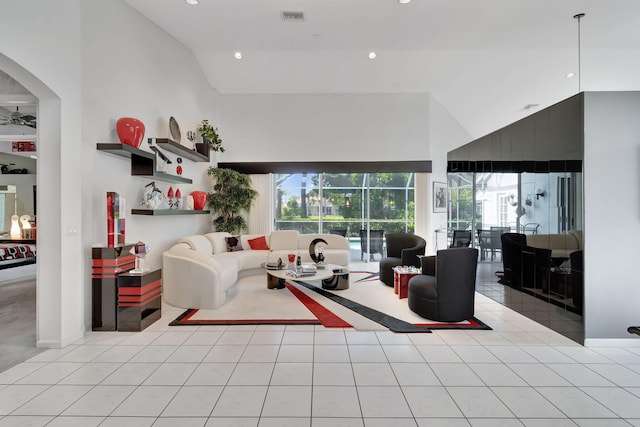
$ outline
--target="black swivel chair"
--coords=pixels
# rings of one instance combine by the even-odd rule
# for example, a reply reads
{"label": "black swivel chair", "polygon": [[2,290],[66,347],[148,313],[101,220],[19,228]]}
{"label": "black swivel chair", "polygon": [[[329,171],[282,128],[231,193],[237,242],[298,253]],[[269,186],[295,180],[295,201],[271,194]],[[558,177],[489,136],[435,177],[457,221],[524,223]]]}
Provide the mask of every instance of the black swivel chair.
{"label": "black swivel chair", "polygon": [[339,235],[346,238],[348,230],[346,229],[333,229],[329,231],[330,234]]}
{"label": "black swivel chair", "polygon": [[435,257],[422,257],[422,274],[412,277],[408,283],[408,306],[414,312],[427,319],[445,322],[457,322],[467,320],[473,317],[474,311],[476,276],[478,256],[478,250],[474,248],[453,248],[438,251]]}
{"label": "black swivel chair", "polygon": [[421,266],[419,257],[425,254],[426,242],[422,237],[409,233],[387,233],[385,237],[386,241],[387,256],[380,260],[379,267],[381,281],[388,286],[394,286],[394,280],[393,267],[398,266],[413,266],[418,268]]}
{"label": "black swivel chair", "polygon": [[524,234],[516,233],[505,233],[501,235],[502,247],[503,276],[500,283],[512,286],[519,289],[521,287],[522,267],[521,254],[522,250],[526,245],[526,237]]}
{"label": "black swivel chair", "polygon": [[361,252],[361,260],[362,262],[365,253],[370,253],[370,260],[373,261],[374,259],[373,254],[380,254],[381,258],[383,255],[383,246],[384,230],[369,230],[370,249],[367,245],[367,230],[362,229],[360,230]]}
{"label": "black swivel chair", "polygon": [[502,246],[501,235],[505,233],[510,233],[510,227],[492,226],[490,228],[490,243],[491,257],[491,261],[493,261],[495,256],[497,252],[501,252],[500,253],[502,257]]}
{"label": "black swivel chair", "polygon": [[469,247],[471,243],[472,234],[470,230],[454,230],[453,233],[452,242],[449,248],[462,247]]}
{"label": "black swivel chair", "polygon": [[526,245],[526,235],[519,233],[504,233],[501,235],[503,258],[503,278],[500,282],[519,290],[526,288],[539,289],[544,292],[548,292],[551,251],[548,249],[531,247]]}

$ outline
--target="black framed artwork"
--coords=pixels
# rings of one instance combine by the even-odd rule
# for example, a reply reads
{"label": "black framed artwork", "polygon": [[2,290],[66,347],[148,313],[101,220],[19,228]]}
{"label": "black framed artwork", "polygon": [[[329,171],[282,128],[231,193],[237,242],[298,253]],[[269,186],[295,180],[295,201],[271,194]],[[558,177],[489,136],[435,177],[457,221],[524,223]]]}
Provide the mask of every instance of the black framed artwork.
{"label": "black framed artwork", "polygon": [[447,212],[447,184],[443,182],[437,182],[433,181],[433,212],[438,213]]}

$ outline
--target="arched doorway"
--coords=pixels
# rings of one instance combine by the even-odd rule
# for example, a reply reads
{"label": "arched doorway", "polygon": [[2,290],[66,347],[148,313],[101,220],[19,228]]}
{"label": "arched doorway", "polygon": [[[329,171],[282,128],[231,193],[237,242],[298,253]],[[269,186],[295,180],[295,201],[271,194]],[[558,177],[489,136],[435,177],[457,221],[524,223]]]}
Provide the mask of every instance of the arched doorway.
{"label": "arched doorway", "polygon": [[42,349],[36,347],[36,263],[37,246],[35,239],[36,215],[37,135],[36,98],[14,79],[0,69],[0,162],[2,169],[0,176],[0,273],[0,317],[3,326],[0,332],[0,372],[39,353]]}
{"label": "arched doorway", "polygon": [[36,339],[38,347],[60,347],[65,344],[63,333],[64,328],[62,311],[63,301],[61,252],[64,248],[61,231],[60,214],[62,204],[59,185],[60,179],[61,121],[61,100],[49,87],[32,73],[5,55],[0,54],[0,69],[16,80],[37,99],[37,113],[38,121],[37,138],[41,143],[38,152],[37,166],[38,174],[36,179],[38,191],[36,197],[36,203],[39,207],[38,230],[38,256],[36,286]]}

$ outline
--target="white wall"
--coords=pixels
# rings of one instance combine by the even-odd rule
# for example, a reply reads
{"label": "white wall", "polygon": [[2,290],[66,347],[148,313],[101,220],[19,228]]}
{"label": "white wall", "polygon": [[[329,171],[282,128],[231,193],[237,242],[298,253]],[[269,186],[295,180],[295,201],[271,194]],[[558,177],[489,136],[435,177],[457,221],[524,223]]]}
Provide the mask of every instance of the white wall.
{"label": "white wall", "polygon": [[[81,337],[85,328],[90,328],[90,246],[106,241],[105,191],[120,191],[132,207],[148,180],[130,177],[130,166],[125,159],[118,159],[96,151],[96,142],[118,142],[113,129],[116,118],[128,115],[140,118],[147,126],[147,136],[167,137],[166,122],[173,115],[188,128],[187,121],[194,123],[204,118],[215,119],[215,94],[206,81],[191,52],[120,1],[78,0],[34,0],[3,5],[0,24],[0,68],[16,79],[39,98],[39,134],[38,187],[40,214],[38,220],[38,344],[44,346],[63,346]],[[152,247],[148,265],[158,268],[163,249],[182,235],[209,229],[209,216],[158,217],[127,217],[127,241],[143,240]],[[207,164],[184,161],[185,175],[194,178],[194,184],[180,188],[185,194],[194,189],[208,190],[208,182],[204,174]]]}
{"label": "white wall", "polygon": [[640,92],[586,92],[585,100],[584,188],[585,235],[585,333],[586,341],[603,338],[639,338],[627,333],[627,326],[640,324],[640,289],[638,277],[638,246],[636,236],[640,235],[640,195],[638,189],[640,166]]}
{"label": "white wall", "polygon": [[429,121],[429,94],[363,94],[305,95],[277,95],[222,95],[220,99],[220,134],[229,151],[219,157],[219,161],[377,161],[428,160]]}
{"label": "white wall", "polygon": [[[82,179],[71,166],[81,164],[80,134],[82,122],[80,48],[82,38],[80,28],[82,2],[78,0],[62,0],[55,2],[36,0],[27,2],[14,2],[3,4],[0,16],[0,69],[13,77],[39,99],[38,108],[38,181],[39,206],[46,206],[49,212],[39,218],[37,299],[40,309],[37,316],[37,344],[44,346],[59,346],[68,344],[82,335],[83,328],[82,283],[82,270],[78,268],[78,260],[82,260],[84,255],[79,234],[81,205],[80,196]],[[62,229],[71,231],[63,234]]]}
{"label": "white wall", "polygon": [[[137,208],[145,187],[152,179],[130,176],[131,165],[128,159],[110,155],[96,150],[96,142],[119,142],[115,129],[115,121],[121,117],[136,117],[145,124],[146,131],[142,149],[148,150],[147,137],[169,138],[168,119],[174,115],[180,126],[184,144],[188,143],[185,131],[194,129],[202,118],[215,119],[215,92],[208,84],[192,53],[181,44],[122,2],[91,0],[83,8],[83,136],[83,163],[77,166],[90,184],[84,187],[83,196],[83,236],[84,252],[88,255],[92,245],[106,244],[106,192],[115,191],[124,196],[127,202],[126,235],[127,242],[143,241],[152,248],[146,262],[148,268],[160,268],[162,263],[161,253],[183,236],[211,230],[211,219],[209,215],[162,216],[156,217],[130,215],[130,208]],[[157,186],[166,192],[170,186],[185,195],[195,190],[210,191],[210,185],[205,170],[211,164],[183,159],[183,176],[194,180],[192,185],[155,181]],[[83,264],[85,323],[90,329],[91,318],[90,295],[91,261],[88,256]],[[175,174],[176,155],[165,151],[173,161],[169,172]]]}
{"label": "white wall", "polygon": [[432,167],[431,182],[428,187],[428,195],[429,205],[427,210],[430,221],[423,235],[427,241],[427,253],[435,254],[436,240],[440,235],[439,249],[446,247],[446,240],[441,233],[436,234],[434,230],[447,227],[447,213],[433,213],[433,198],[432,193],[434,181],[447,183],[447,152],[467,143],[473,139],[470,135],[458,122],[435,98],[431,97],[429,109],[429,145],[427,153],[428,159],[432,161]]}

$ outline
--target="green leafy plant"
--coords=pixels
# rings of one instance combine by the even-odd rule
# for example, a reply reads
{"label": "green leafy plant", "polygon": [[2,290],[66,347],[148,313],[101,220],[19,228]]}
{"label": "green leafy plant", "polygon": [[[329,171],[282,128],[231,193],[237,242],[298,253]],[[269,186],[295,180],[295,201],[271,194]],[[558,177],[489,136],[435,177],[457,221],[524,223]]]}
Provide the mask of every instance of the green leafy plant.
{"label": "green leafy plant", "polygon": [[218,129],[209,123],[207,119],[203,119],[196,129],[202,137],[204,142],[209,144],[212,150],[216,152],[225,152],[225,149],[222,144],[222,140],[218,133]]}
{"label": "green leafy plant", "polygon": [[214,215],[219,215],[213,221],[216,231],[222,231],[236,234],[247,228],[247,224],[244,218],[239,214],[243,211],[248,211],[253,203],[258,194],[258,192],[252,188],[252,183],[249,176],[231,169],[213,167],[209,167],[207,172],[213,182],[213,192],[207,194],[207,199],[208,205]]}

